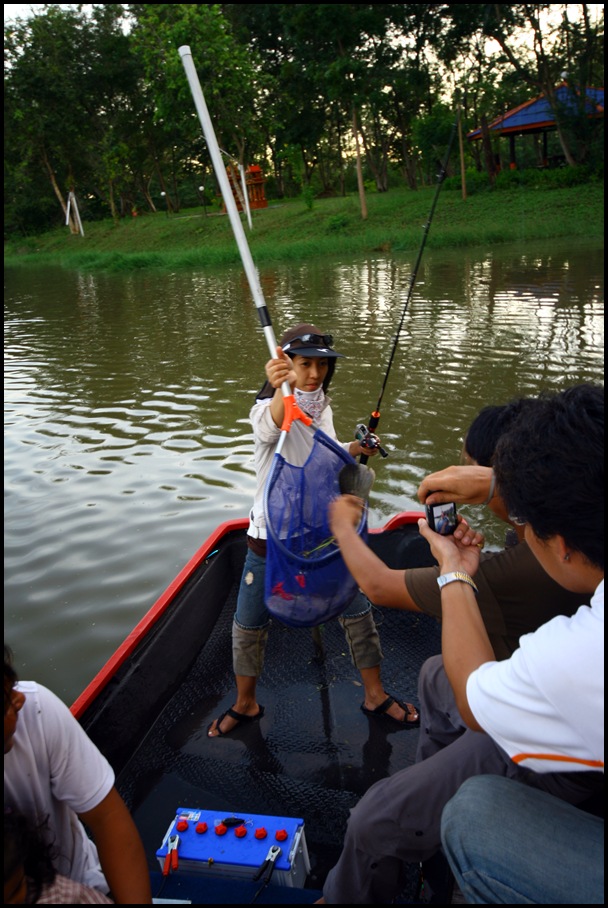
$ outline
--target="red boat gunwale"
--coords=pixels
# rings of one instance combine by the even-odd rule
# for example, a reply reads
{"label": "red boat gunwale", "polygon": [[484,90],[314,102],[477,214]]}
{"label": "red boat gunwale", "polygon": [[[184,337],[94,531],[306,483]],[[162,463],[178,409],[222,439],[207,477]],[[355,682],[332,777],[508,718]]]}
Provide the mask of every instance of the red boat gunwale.
{"label": "red boat gunwale", "polygon": [[[246,530],[249,524],[248,518],[241,518],[223,522],[209,536],[147,612],[70,707],[72,713],[78,720],[97,698],[118,670],[132,654],[171,604],[177,594],[198,569],[211,555],[222,539],[231,533]],[[382,527],[369,530],[370,534],[377,534],[398,529],[403,525],[417,523],[418,519],[424,516],[423,512],[405,511],[394,515]]]}

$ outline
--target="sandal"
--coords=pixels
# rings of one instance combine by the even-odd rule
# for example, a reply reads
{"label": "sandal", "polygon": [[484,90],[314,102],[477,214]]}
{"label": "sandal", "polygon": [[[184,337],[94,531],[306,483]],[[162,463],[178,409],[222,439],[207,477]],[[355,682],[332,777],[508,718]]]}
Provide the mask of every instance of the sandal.
{"label": "sandal", "polygon": [[[410,709],[408,704],[389,694],[384,702],[374,709],[370,709],[366,708],[363,702],[360,708],[366,715],[386,718],[389,719],[401,728],[416,728],[420,726],[420,712],[414,708]],[[417,714],[417,718],[409,721],[407,719],[404,721],[396,719],[387,713],[393,703],[397,703],[404,711],[407,717],[408,716]]]}
{"label": "sandal", "polygon": [[[240,713],[231,708],[227,710],[218,717],[216,724],[217,736],[226,736],[237,729],[238,729],[241,724],[246,724],[261,719],[265,712],[264,708],[261,704],[259,707],[258,713],[252,716]],[[228,716],[236,720],[237,724],[230,731],[222,732],[220,728],[221,723],[226,716]],[[207,730],[209,731],[214,723],[210,723]]]}

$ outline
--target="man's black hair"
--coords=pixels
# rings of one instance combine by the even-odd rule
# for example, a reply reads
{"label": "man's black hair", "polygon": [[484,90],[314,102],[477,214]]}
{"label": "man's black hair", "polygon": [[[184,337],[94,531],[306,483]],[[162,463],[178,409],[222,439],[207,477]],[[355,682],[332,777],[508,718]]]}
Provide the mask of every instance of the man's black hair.
{"label": "man's black hair", "polygon": [[604,568],[604,390],[602,386],[587,383],[559,392],[541,394],[530,419],[524,413],[498,443],[493,464],[500,492],[510,515],[529,523],[537,537],[544,540],[556,535],[563,537],[569,549],[581,552],[595,567]]}
{"label": "man's black hair", "polygon": [[17,811],[9,810],[4,813],[4,883],[22,866],[28,882],[28,888],[34,890],[27,895],[32,898],[32,903],[37,903],[43,885],[52,883],[57,875],[53,863],[54,849],[46,840],[44,833],[46,823],[37,828],[25,815]]}
{"label": "man's black hair", "polygon": [[494,453],[499,439],[511,426],[519,416],[522,411],[536,403],[536,398],[521,398],[502,405],[489,405],[483,408],[479,412],[470,425],[464,441],[464,449],[471,459],[481,466],[491,467]]}

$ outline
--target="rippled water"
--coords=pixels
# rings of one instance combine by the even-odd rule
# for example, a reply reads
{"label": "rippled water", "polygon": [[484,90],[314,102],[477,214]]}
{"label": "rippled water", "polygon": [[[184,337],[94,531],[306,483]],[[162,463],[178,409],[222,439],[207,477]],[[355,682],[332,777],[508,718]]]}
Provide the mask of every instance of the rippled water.
{"label": "rippled water", "polygon": [[[9,269],[5,274],[5,631],[21,675],[43,681],[70,703],[206,537],[222,521],[246,515],[253,496],[252,438],[247,417],[253,396],[263,382],[267,348],[242,270],[103,276],[52,269]],[[415,491],[425,473],[458,461],[464,429],[482,405],[603,377],[603,248],[598,244],[553,242],[521,248],[425,252],[383,399],[379,432],[390,457],[374,461],[377,477],[371,499],[370,524],[377,527],[398,510],[419,508]],[[267,268],[259,275],[277,334],[296,321],[311,321],[334,334],[336,348],[347,356],[339,363],[332,388],[338,434],[346,440],[376,405],[410,281],[412,259],[379,257],[371,259],[335,260]],[[504,530],[481,508],[470,508],[467,516],[484,526],[492,545],[500,545]]]}

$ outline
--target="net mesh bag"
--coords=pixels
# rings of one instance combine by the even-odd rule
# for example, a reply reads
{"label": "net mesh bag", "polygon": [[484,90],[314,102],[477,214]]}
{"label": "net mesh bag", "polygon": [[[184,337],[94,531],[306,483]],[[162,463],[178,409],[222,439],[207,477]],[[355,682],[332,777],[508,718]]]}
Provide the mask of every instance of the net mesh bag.
{"label": "net mesh bag", "polygon": [[[357,462],[320,429],[314,433],[312,447],[304,463],[299,465],[289,462],[279,453],[275,453],[265,491],[265,509],[267,532],[267,549],[265,583],[265,603],[271,614],[290,626],[316,626],[342,613],[357,593],[358,587],[345,564],[328,524],[328,504],[340,494],[339,475],[344,466]],[[365,509],[357,532],[365,539],[367,534],[367,518]],[[295,424],[291,431],[299,431]]]}

